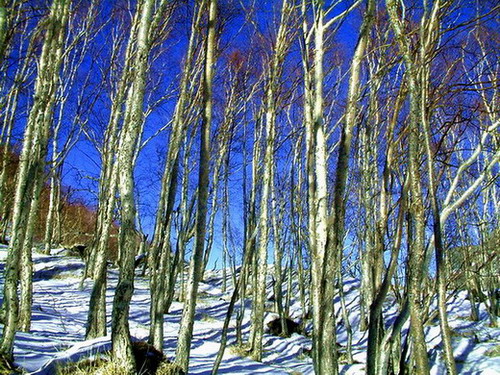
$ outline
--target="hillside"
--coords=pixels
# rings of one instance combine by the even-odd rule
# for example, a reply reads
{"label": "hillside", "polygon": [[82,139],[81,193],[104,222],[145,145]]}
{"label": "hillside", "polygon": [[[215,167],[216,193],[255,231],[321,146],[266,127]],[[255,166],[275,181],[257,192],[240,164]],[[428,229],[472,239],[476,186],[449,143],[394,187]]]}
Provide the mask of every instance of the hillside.
{"label": "hillside", "polygon": [[[80,274],[84,267],[81,259],[63,256],[61,249],[54,251],[52,256],[35,254],[33,321],[32,331],[28,334],[19,332],[16,336],[15,352],[16,364],[22,369],[33,374],[54,374],[56,365],[69,360],[74,361],[99,351],[110,349],[110,337],[83,342],[88,302],[91,290],[91,281],[86,281],[80,291]],[[468,321],[468,302],[460,292],[449,304],[449,316],[453,334],[454,352],[460,374],[500,374],[500,329],[489,328],[485,323]],[[227,307],[228,294],[221,292],[221,271],[208,271],[200,289],[191,355],[190,374],[209,374],[219,347],[220,334]],[[311,345],[310,338],[297,334],[284,338],[265,334],[265,354],[262,364],[240,356],[241,352],[230,348],[226,352],[219,373],[234,374],[313,374],[312,361],[306,354]],[[149,295],[147,278],[137,276],[131,310],[130,324],[133,337],[139,340],[147,340],[149,319]],[[170,359],[174,356],[182,306],[180,302],[174,302],[170,313],[165,316],[165,332],[164,351]],[[355,330],[353,341],[354,365],[343,364],[342,374],[363,374],[366,357],[366,334]],[[440,360],[441,356],[439,328],[434,324],[426,327],[427,345],[432,363],[432,374],[443,374],[445,370]],[[351,323],[356,330],[359,321],[357,280],[347,280],[344,285]],[[113,292],[112,288],[116,285],[117,270],[111,268],[108,295],[109,314]],[[298,319],[300,315],[300,303],[294,302],[291,309],[291,318]],[[338,337],[341,345],[346,343],[346,331],[339,325]],[[2,247],[0,251],[1,266],[3,271],[6,248]],[[244,325],[244,333],[249,334],[249,308]],[[395,309],[388,309],[386,316],[390,319],[394,317]],[[235,341],[234,332],[230,332],[229,346]],[[268,311],[266,321],[272,320],[273,314]],[[483,310],[483,320],[488,321]]]}

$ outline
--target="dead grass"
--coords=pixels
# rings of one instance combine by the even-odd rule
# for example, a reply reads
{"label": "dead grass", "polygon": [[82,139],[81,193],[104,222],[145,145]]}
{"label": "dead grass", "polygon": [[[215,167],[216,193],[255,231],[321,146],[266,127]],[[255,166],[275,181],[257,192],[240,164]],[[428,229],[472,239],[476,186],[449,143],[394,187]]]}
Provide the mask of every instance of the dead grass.
{"label": "dead grass", "polygon": [[249,357],[250,353],[251,355],[250,349],[248,345],[236,345],[238,344],[230,346],[228,348],[231,354],[241,357]]}
{"label": "dead grass", "polygon": [[471,338],[475,338],[475,333],[472,331],[461,331],[453,329],[451,329],[451,335],[454,337]]}
{"label": "dead grass", "polygon": [[156,371],[156,375],[180,375],[184,374],[184,373],[181,368],[177,365],[171,362],[167,362],[165,361],[160,364]]}
{"label": "dead grass", "polygon": [[105,365],[97,369],[92,375],[129,375],[129,372],[122,366],[112,361],[110,362],[105,363]]}
{"label": "dead grass", "polygon": [[210,315],[206,313],[203,313],[201,317],[201,321],[208,322],[214,322],[218,319],[216,319]]}
{"label": "dead grass", "polygon": [[6,375],[10,374],[15,373],[16,369],[12,362],[2,355],[0,355],[0,375]]}
{"label": "dead grass", "polygon": [[[166,360],[162,353],[158,351],[152,346],[145,342],[132,342],[132,348],[136,361],[137,375],[179,375],[183,373],[177,366],[170,363]],[[107,353],[95,358],[86,358],[74,363],[67,363],[60,366],[56,371],[56,375],[127,375],[129,374],[121,364],[110,359]]]}
{"label": "dead grass", "polygon": [[[56,375],[129,375],[125,368],[114,362],[103,358],[91,359],[87,358],[78,362],[65,364],[57,369]],[[164,361],[159,366],[156,371],[156,375],[182,375],[183,373],[181,369],[176,365],[172,363]],[[10,372],[6,372],[5,374],[10,374]]]}
{"label": "dead grass", "polygon": [[[63,364],[57,367],[56,371],[56,375],[97,375],[99,370],[101,370],[108,366],[109,361],[107,359],[99,357],[94,359],[88,358],[83,359],[77,362],[72,362]],[[107,373],[100,372],[98,373],[103,375]]]}
{"label": "dead grass", "polygon": [[62,273],[58,273],[53,276],[52,279],[57,280],[63,280],[74,279],[78,277],[74,273],[68,272],[60,272]]}
{"label": "dead grass", "polygon": [[499,357],[500,355],[500,344],[497,344],[497,345],[490,349],[485,353],[486,356],[491,357]]}

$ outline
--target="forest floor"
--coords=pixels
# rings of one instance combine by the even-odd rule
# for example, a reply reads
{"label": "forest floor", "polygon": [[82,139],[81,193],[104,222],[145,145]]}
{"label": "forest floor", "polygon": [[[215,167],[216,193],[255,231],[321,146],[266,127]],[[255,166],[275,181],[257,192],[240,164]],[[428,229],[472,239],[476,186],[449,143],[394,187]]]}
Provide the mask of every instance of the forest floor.
{"label": "forest floor", "polygon": [[[17,333],[15,344],[15,363],[28,373],[49,375],[55,373],[55,367],[67,361],[73,361],[110,349],[110,336],[84,342],[86,318],[92,283],[87,280],[80,289],[83,262],[77,258],[62,256],[58,250],[54,250],[51,256],[35,254],[33,321],[31,333]],[[489,328],[486,314],[481,307],[481,321],[475,323],[469,319],[469,303],[464,294],[460,292],[448,305],[455,357],[460,374],[500,374],[500,329]],[[261,364],[241,355],[241,351],[231,348],[235,341],[235,331],[231,328],[227,348],[218,373],[225,374],[313,374],[312,362],[307,353],[311,346],[311,338],[297,334],[287,338],[266,334],[264,338],[264,356]],[[218,350],[222,327],[231,294],[222,292],[222,271],[208,271],[200,288],[191,354],[189,374],[210,374]],[[354,331],[353,342],[354,365],[342,364],[342,374],[363,374],[366,360],[367,335],[357,329],[359,325],[359,281],[350,279],[343,283],[349,318]],[[135,284],[135,292],[130,311],[130,327],[132,336],[138,340],[146,340],[148,335],[149,315],[149,293],[147,278],[137,276]],[[174,357],[182,309],[182,303],[174,302],[169,314],[165,315],[165,329],[164,352],[169,359]],[[445,369],[441,359],[441,343],[438,326],[436,322],[426,327],[426,337],[432,365],[432,374],[445,374]],[[108,293],[108,316],[111,312],[113,289],[117,280],[117,269],[109,269],[110,279]],[[299,320],[301,313],[299,299],[291,301],[290,314],[291,319]],[[396,316],[395,304],[389,301],[385,316],[390,320]],[[250,309],[246,308],[244,323],[244,334],[248,334],[250,327]],[[338,339],[341,345],[345,345],[347,338],[345,330],[339,324]],[[3,284],[3,262],[6,256],[6,247],[0,247],[0,264]],[[274,318],[275,314],[268,312],[266,322]],[[340,301],[335,301],[336,307],[340,309]],[[233,316],[230,327],[235,325]],[[268,310],[272,309],[271,301]]]}

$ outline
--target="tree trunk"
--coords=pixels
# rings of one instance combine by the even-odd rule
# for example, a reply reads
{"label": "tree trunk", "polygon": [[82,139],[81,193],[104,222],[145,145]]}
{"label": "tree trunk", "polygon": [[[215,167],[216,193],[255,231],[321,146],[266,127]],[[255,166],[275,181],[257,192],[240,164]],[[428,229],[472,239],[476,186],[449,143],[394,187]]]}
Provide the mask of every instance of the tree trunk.
{"label": "tree trunk", "polygon": [[7,234],[8,225],[11,218],[12,206],[13,205],[12,198],[8,199],[7,194],[7,186],[9,179],[7,168],[11,159],[10,155],[11,147],[12,133],[18,107],[22,85],[26,81],[30,71],[29,67],[31,59],[30,57],[25,57],[21,65],[17,70],[14,80],[15,84],[10,89],[3,101],[5,107],[0,140],[2,147],[2,162],[0,172],[0,201],[2,204],[0,208],[0,216],[1,220],[0,227],[0,237],[4,242]]}
{"label": "tree trunk", "polygon": [[[275,305],[281,324],[281,329],[282,335],[287,336],[288,332],[286,321],[287,316],[285,314],[283,303],[283,271],[282,267],[283,255],[282,231],[281,223],[284,223],[284,218],[283,209],[278,208],[277,203],[277,199],[275,190],[276,182],[274,177],[271,189],[271,205],[272,211],[271,216],[273,232],[274,262],[274,293]],[[272,175],[274,175],[274,166],[273,171]]]}
{"label": "tree trunk", "polygon": [[208,26],[206,42],[205,65],[205,71],[203,83],[203,98],[204,110],[200,133],[201,137],[198,186],[198,203],[196,219],[196,234],[194,250],[190,267],[187,299],[185,303],[180,328],[175,362],[183,371],[187,373],[189,365],[189,356],[191,343],[198,287],[200,281],[202,277],[203,267],[203,256],[205,240],[209,176],[210,129],[212,121],[212,88],[215,45],[215,28],[217,8],[216,0],[210,0],[208,3]]}
{"label": "tree trunk", "polygon": [[38,216],[38,208],[41,189],[44,181],[43,174],[43,169],[39,168],[37,172],[36,183],[31,194],[30,209],[26,226],[24,241],[21,252],[20,269],[20,295],[19,326],[19,330],[25,332],[29,332],[31,324],[31,310],[33,299],[33,270],[32,253],[33,237]]}
{"label": "tree trunk", "polygon": [[[456,375],[457,371],[453,354],[450,329],[449,327],[446,308],[447,296],[447,276],[440,213],[437,196],[437,184],[433,165],[434,161],[434,156],[431,150],[431,131],[429,121],[430,115],[428,110],[429,106],[427,100],[429,91],[430,73],[429,65],[421,66],[421,80],[420,84],[421,94],[421,119],[424,135],[424,141],[427,160],[429,192],[433,221],[434,244],[436,261],[436,271],[438,295],[438,309],[440,324],[441,335],[443,344],[445,364],[449,375]],[[439,7],[440,1],[437,1],[434,6],[428,28],[421,29],[421,40],[432,40],[432,35],[436,33],[439,27],[437,14]],[[430,49],[434,46],[423,43],[421,50],[421,60],[425,61],[427,54],[431,51],[426,51],[426,47]]]}
{"label": "tree trunk", "polygon": [[[327,337],[331,331],[335,332],[336,328],[335,313],[333,307],[333,302],[335,295],[331,275],[338,275],[341,269],[344,243],[345,219],[345,201],[346,187],[349,170],[349,159],[352,141],[352,136],[356,122],[359,93],[361,66],[369,38],[375,10],[375,0],[368,0],[365,14],[351,65],[351,72],[345,116],[345,125],[342,129],[337,162],[333,201],[333,222],[328,231],[328,247],[325,252],[323,282],[325,286],[323,294],[324,304],[328,309],[323,309],[325,318],[324,325],[325,339],[323,345],[332,344]],[[348,360],[352,363],[352,354],[350,353],[351,331],[350,325],[345,307],[342,307],[344,322],[348,335]],[[338,360],[336,352],[334,359]],[[340,293],[342,298],[342,290]]]}
{"label": "tree trunk", "polygon": [[121,255],[119,259],[120,272],[113,302],[112,321],[112,351],[114,360],[121,364],[130,374],[135,373],[135,359],[132,352],[128,320],[130,304],[134,289],[134,280],[136,241],[137,236],[135,228],[136,210],[134,192],[134,178],[133,173],[137,142],[140,136],[144,119],[143,110],[144,97],[148,66],[148,58],[151,47],[150,34],[150,29],[155,2],[154,0],[145,0],[138,10],[140,14],[136,40],[134,40],[136,48],[133,58],[133,73],[126,103],[126,108],[117,159],[119,174],[118,182],[121,204],[121,222],[119,247]]}
{"label": "tree trunk", "polygon": [[[25,244],[28,219],[30,214],[32,199],[32,194],[37,192],[36,186],[42,182],[43,174],[37,172],[43,170],[47,149],[49,130],[52,123],[52,112],[55,102],[55,92],[62,62],[64,39],[71,2],[66,0],[54,0],[52,4],[46,30],[44,43],[38,64],[39,68],[35,85],[34,103],[31,109],[25,131],[17,181],[13,214],[12,230],[5,270],[4,298],[5,324],[0,345],[0,352],[8,358],[12,360],[14,337],[18,322],[19,301],[17,291],[19,267],[22,248]],[[31,278],[32,274],[26,276]]]}
{"label": "tree trunk", "polygon": [[7,19],[7,15],[6,0],[0,0],[0,64],[3,63],[4,57],[4,53],[6,49],[7,35],[7,26],[8,24]]}
{"label": "tree trunk", "polygon": [[93,272],[94,282],[90,298],[86,329],[86,339],[90,339],[106,335],[106,298],[107,276],[108,244],[109,236],[113,220],[113,216],[118,179],[118,169],[115,163],[110,158],[111,165],[104,167],[106,170],[111,171],[111,175],[106,187],[108,199],[99,203],[98,222],[101,221],[101,230],[96,233],[101,235],[94,239],[94,250],[96,255]]}
{"label": "tree trunk", "polygon": [[58,202],[57,202],[59,187],[59,172],[55,169],[50,179],[50,190],[48,211],[46,219],[46,224],[44,240],[44,254],[50,255],[50,251],[52,247],[54,235],[54,229],[56,220],[57,206]]}
{"label": "tree trunk", "polygon": [[[168,153],[166,159],[162,180],[160,199],[157,212],[153,242],[150,252],[148,261],[150,269],[151,297],[151,309],[150,314],[151,320],[149,341],[156,348],[161,351],[163,346],[163,326],[164,322],[163,315],[170,305],[168,301],[172,296],[165,296],[164,290],[172,289],[175,283],[177,270],[166,266],[170,255],[170,234],[172,222],[172,215],[177,189],[177,180],[179,169],[179,156],[182,140],[185,136],[187,111],[186,105],[191,94],[188,85],[190,77],[194,74],[193,60],[195,55],[195,43],[197,39],[196,27],[198,27],[202,13],[199,7],[193,18],[190,36],[186,54],[186,59],[180,85],[180,91],[174,114],[172,133],[170,137]],[[165,286],[165,280],[169,278],[169,274],[174,274],[174,279],[170,278],[169,284]],[[184,257],[182,252],[179,258],[182,265]],[[183,216],[188,214],[183,211]],[[182,250],[185,245],[181,244]]]}
{"label": "tree trunk", "polygon": [[404,219],[407,212],[406,206],[408,185],[408,178],[407,176],[401,192],[399,209],[394,236],[394,240],[388,267],[383,280],[377,291],[374,299],[370,307],[369,316],[366,371],[368,375],[386,375],[387,362],[390,356],[391,345],[384,343],[385,338],[389,337],[396,330],[396,325],[399,321],[399,317],[384,337],[384,327],[382,313],[383,305],[391,284],[391,281],[397,268],[404,227]]}

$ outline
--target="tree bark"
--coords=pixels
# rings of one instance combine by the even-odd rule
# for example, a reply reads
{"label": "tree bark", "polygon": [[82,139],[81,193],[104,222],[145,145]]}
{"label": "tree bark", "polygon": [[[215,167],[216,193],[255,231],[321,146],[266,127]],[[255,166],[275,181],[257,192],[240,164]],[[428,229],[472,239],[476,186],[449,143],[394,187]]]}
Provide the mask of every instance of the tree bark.
{"label": "tree bark", "polygon": [[121,203],[121,222],[119,247],[121,255],[119,259],[120,272],[113,302],[112,321],[112,351],[114,360],[121,364],[130,374],[135,373],[135,359],[133,355],[128,322],[130,303],[134,290],[135,250],[137,237],[135,228],[136,210],[134,192],[134,178],[133,174],[135,157],[137,145],[144,119],[143,110],[144,97],[148,68],[148,59],[151,47],[150,30],[155,2],[154,0],[145,0],[138,9],[140,13],[135,50],[133,57],[133,73],[126,101],[126,109],[117,158],[118,168],[120,172],[118,179],[118,187]]}
{"label": "tree bark", "polygon": [[130,83],[132,67],[132,57],[134,45],[133,40],[138,28],[139,12],[136,12],[132,21],[127,48],[126,47],[124,67],[117,85],[117,91],[113,98],[109,119],[104,136],[104,141],[101,154],[101,168],[99,182],[98,207],[95,233],[82,278],[82,284],[87,275],[94,279],[94,283],[90,299],[86,330],[86,338],[90,339],[106,335],[106,294],[107,276],[108,244],[113,222],[118,182],[118,169],[116,157],[119,140],[119,125],[123,118],[123,108],[127,95],[127,89]]}
{"label": "tree bark", "polygon": [[184,306],[176,352],[176,357],[175,362],[183,371],[187,373],[189,365],[189,358],[192,336],[197,295],[199,282],[202,278],[203,266],[203,256],[205,240],[207,207],[209,178],[210,129],[212,121],[212,86],[214,65],[215,61],[214,57],[216,45],[215,38],[215,31],[217,12],[217,5],[216,0],[210,0],[208,3],[208,22],[206,42],[205,63],[205,70],[203,82],[203,96],[204,112],[200,131],[201,137],[199,169],[198,190],[198,202],[196,220],[196,232],[195,245],[190,266],[187,299]]}
{"label": "tree bark", "polygon": [[[453,349],[451,339],[451,334],[448,322],[446,307],[447,297],[447,276],[445,260],[445,254],[443,240],[439,206],[437,196],[437,186],[433,164],[434,162],[434,156],[431,150],[431,132],[429,120],[431,115],[428,110],[429,106],[427,101],[429,92],[430,72],[429,64],[422,64],[420,77],[421,101],[421,120],[424,136],[424,141],[427,160],[429,192],[433,221],[434,244],[436,261],[436,271],[438,295],[438,310],[441,334],[443,345],[445,364],[449,375],[456,375],[457,371],[453,354]],[[431,53],[435,47],[439,24],[440,1],[436,1],[433,6],[430,16],[427,20],[425,13],[423,17],[420,37],[422,41],[421,46],[421,61],[427,61],[427,55]]]}
{"label": "tree bark", "polygon": [[[165,300],[165,289],[172,289],[176,279],[177,270],[166,266],[170,256],[170,234],[172,222],[172,215],[177,189],[177,181],[179,169],[179,156],[182,140],[186,133],[187,113],[186,104],[192,95],[189,91],[188,81],[194,72],[193,62],[195,54],[195,43],[198,36],[196,30],[199,24],[202,13],[200,7],[195,12],[192,23],[190,36],[186,53],[186,59],[180,85],[180,91],[174,114],[172,133],[170,137],[169,146],[162,178],[162,184],[155,226],[153,241],[148,260],[150,269],[151,297],[151,309],[150,314],[151,320],[149,341],[157,350],[162,350],[163,342],[163,315],[170,303]],[[167,286],[165,282],[169,275],[174,274]],[[180,263],[183,264],[183,254],[179,254]],[[182,213],[187,216],[187,211]],[[177,266],[174,261],[173,267]]]}
{"label": "tree bark", "polygon": [[[25,131],[16,187],[11,237],[5,269],[4,300],[5,324],[0,345],[0,352],[11,360],[13,356],[14,335],[18,325],[19,301],[17,293],[17,287],[19,279],[19,264],[23,246],[27,245],[25,241],[33,194],[39,193],[37,185],[41,186],[40,180],[44,176],[38,171],[43,170],[47,149],[49,131],[52,121],[52,113],[55,102],[55,93],[62,60],[64,37],[69,16],[70,1],[64,0],[54,0],[51,6],[44,42],[39,60],[39,68],[35,85],[34,103],[31,109]],[[32,277],[31,273],[28,277]]]}
{"label": "tree bark", "polygon": [[403,24],[398,15],[398,7],[395,0],[386,0],[387,10],[389,14],[390,22],[406,66],[406,71],[409,94],[410,107],[409,120],[409,139],[408,154],[409,188],[410,196],[409,211],[411,226],[409,230],[409,251],[407,268],[408,276],[408,296],[410,312],[410,335],[412,343],[412,359],[419,374],[430,374],[427,351],[423,329],[423,322],[421,300],[421,284],[423,280],[425,259],[425,215],[422,194],[420,170],[420,148],[419,119],[421,111],[420,98],[417,75],[417,68],[411,54],[410,47],[404,33]]}
{"label": "tree bark", "polygon": [[256,256],[257,287],[255,291],[252,325],[252,357],[258,361],[262,361],[262,339],[264,331],[264,315],[266,292],[267,264],[269,235],[269,202],[271,195],[273,180],[273,171],[276,130],[277,100],[277,91],[281,76],[283,63],[289,47],[289,39],[288,20],[290,15],[291,7],[287,0],[283,0],[279,27],[276,39],[276,46],[269,64],[267,82],[265,92],[265,145],[263,166],[262,187],[260,203],[258,250]]}

